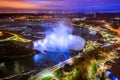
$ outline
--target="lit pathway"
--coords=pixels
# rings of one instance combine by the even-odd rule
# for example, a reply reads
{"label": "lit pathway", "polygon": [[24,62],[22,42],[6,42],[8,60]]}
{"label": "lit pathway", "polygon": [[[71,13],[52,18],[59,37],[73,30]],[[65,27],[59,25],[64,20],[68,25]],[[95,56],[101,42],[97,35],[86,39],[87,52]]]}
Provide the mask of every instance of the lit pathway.
{"label": "lit pathway", "polygon": [[[53,66],[45,69],[42,71],[38,73],[34,76],[35,78],[35,80],[40,80],[45,77],[47,76],[51,76],[54,77],[53,73],[55,73],[53,72],[60,68],[64,66],[65,63],[67,63],[71,64],[72,62],[71,58],[72,59],[71,57],[70,59],[68,59],[64,61]],[[30,77],[29,80],[31,80]]]}
{"label": "lit pathway", "polygon": [[5,41],[13,40],[17,41],[26,42],[30,42],[31,40],[26,39],[22,37],[22,36],[15,33],[9,32],[5,32],[12,35],[12,37],[9,37],[5,39],[1,40],[0,41],[0,42]]}

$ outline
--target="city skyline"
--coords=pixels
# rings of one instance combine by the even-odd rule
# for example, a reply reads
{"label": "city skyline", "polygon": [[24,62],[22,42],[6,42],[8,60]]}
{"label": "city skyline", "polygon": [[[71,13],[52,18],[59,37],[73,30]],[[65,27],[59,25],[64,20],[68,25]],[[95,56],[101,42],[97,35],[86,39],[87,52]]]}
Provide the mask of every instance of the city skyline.
{"label": "city skyline", "polygon": [[120,12],[120,1],[118,0],[103,0],[105,1],[99,0],[93,0],[95,1],[91,0],[93,1],[89,0],[73,0],[75,1],[71,0],[1,0],[0,3],[0,10],[1,14],[3,12],[22,12],[20,13],[25,12],[40,12],[44,11],[42,12],[47,11],[60,12],[59,10],[67,12],[68,11],[86,12]]}

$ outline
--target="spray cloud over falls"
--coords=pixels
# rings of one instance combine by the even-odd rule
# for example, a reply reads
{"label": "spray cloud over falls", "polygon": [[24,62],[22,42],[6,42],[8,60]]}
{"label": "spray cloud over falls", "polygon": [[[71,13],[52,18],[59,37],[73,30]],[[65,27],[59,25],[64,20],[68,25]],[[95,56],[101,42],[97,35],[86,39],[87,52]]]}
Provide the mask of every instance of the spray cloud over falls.
{"label": "spray cloud over falls", "polygon": [[41,40],[38,40],[33,42],[34,48],[34,49],[38,50],[42,52],[47,51],[53,51],[57,52],[59,51],[61,52],[70,50],[74,50],[78,51],[83,49],[85,44],[85,40],[79,36],[72,35],[72,28],[63,24],[64,23],[59,23],[58,22],[57,27],[54,27],[51,32],[46,34],[45,39]]}

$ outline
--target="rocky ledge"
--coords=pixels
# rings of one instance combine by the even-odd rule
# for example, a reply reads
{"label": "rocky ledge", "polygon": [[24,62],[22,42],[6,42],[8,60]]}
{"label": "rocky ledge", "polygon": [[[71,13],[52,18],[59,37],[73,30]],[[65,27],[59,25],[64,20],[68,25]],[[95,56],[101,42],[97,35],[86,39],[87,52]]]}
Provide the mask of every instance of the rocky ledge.
{"label": "rocky ledge", "polygon": [[39,53],[39,51],[32,49],[32,42],[26,43],[14,41],[2,41],[4,42],[0,42],[0,59],[3,58],[14,58],[27,57],[33,55],[37,53]]}

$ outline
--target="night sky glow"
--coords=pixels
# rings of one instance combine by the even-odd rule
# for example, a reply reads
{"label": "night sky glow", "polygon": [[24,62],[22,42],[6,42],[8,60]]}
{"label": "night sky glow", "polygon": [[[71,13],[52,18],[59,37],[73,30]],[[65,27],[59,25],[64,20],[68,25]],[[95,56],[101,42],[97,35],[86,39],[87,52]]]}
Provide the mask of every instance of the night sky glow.
{"label": "night sky glow", "polygon": [[57,12],[58,9],[61,9],[65,11],[69,10],[73,11],[88,12],[120,12],[120,0],[0,0],[0,12],[19,12],[19,11],[23,12],[27,11],[25,12],[37,12],[41,10],[41,9],[46,11],[47,10],[53,10]]}

